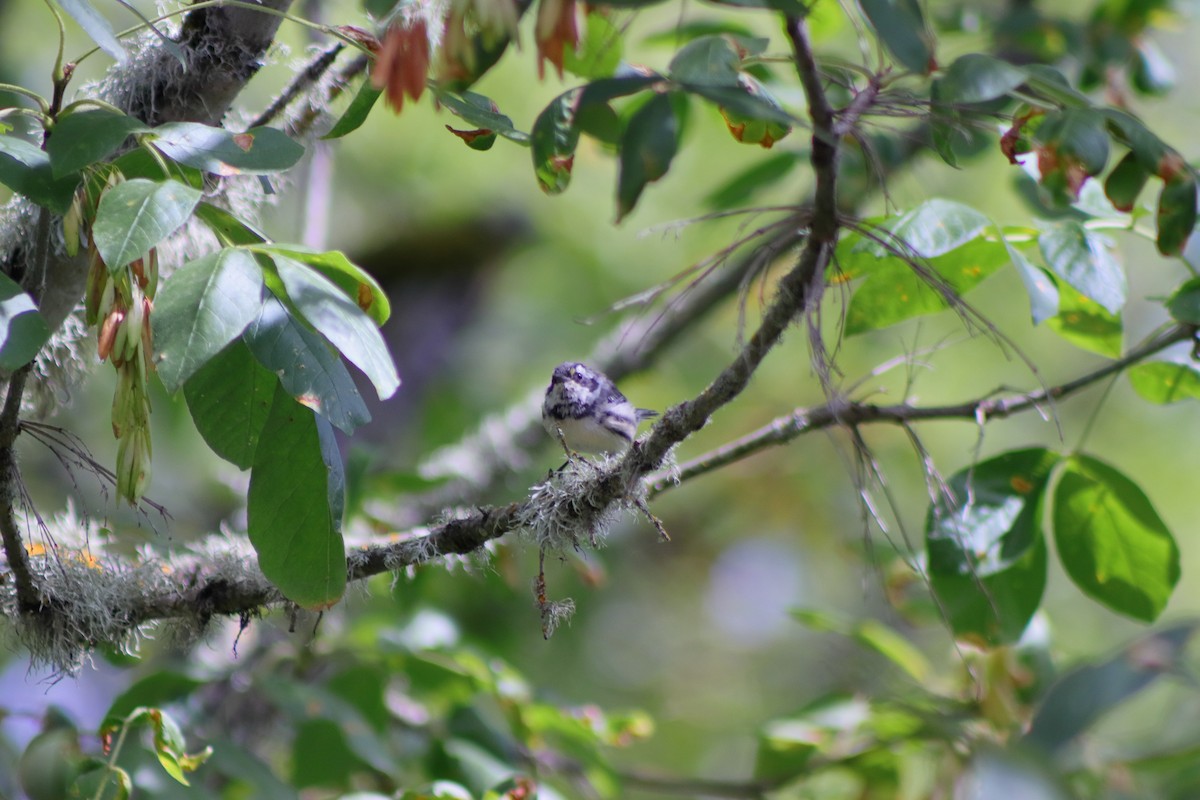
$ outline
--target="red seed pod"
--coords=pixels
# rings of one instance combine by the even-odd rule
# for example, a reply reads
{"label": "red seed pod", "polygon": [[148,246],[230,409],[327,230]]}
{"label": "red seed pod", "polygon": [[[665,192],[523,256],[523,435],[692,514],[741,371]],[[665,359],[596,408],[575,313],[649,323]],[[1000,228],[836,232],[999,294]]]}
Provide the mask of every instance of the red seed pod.
{"label": "red seed pod", "polygon": [[101,361],[107,360],[112,351],[119,329],[125,317],[125,310],[115,306],[102,323],[99,332],[97,351]]}

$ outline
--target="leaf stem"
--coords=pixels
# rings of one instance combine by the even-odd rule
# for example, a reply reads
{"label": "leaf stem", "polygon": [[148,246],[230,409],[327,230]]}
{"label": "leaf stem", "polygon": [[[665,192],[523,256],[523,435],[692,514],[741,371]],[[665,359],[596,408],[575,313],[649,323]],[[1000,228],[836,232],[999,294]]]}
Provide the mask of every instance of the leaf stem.
{"label": "leaf stem", "polygon": [[131,726],[130,720],[126,719],[122,724],[118,737],[112,747],[108,761],[105,766],[105,778],[101,780],[93,797],[92,800],[102,800],[103,794],[107,784],[107,776],[112,773],[116,772],[116,761],[123,747],[129,730]]}
{"label": "leaf stem", "polygon": [[0,91],[12,93],[27,97],[35,101],[38,105],[43,115],[48,114],[49,108],[49,102],[39,94],[29,89],[14,84],[4,83],[0,83]]}

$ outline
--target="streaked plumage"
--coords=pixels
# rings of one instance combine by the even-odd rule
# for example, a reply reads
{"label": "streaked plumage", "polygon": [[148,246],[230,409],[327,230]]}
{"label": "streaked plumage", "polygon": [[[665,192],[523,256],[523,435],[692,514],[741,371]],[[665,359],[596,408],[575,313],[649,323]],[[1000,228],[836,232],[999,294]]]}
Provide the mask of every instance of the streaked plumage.
{"label": "streaked plumage", "polygon": [[615,453],[627,449],[635,438],[639,422],[658,415],[655,411],[635,408],[605,375],[578,362],[566,362],[556,367],[544,399],[542,411],[543,424],[552,437],[563,442],[570,450],[592,453]]}

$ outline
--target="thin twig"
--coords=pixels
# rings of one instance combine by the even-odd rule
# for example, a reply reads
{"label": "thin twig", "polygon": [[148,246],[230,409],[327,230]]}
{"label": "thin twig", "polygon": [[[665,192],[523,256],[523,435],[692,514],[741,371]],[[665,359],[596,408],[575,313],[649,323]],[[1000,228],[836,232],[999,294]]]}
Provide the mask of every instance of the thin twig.
{"label": "thin twig", "polygon": [[798,409],[758,429],[686,462],[673,471],[656,472],[646,478],[651,498],[680,482],[724,467],[769,447],[787,443],[806,433],[842,424],[851,425],[878,422],[907,424],[912,422],[939,419],[965,419],[981,424],[990,419],[1000,419],[1073,394],[1195,335],[1196,327],[1178,325],[1132,349],[1122,357],[1070,381],[1024,393],[997,396],[991,393],[984,397],[956,404],[923,407],[908,404],[880,405],[850,401],[837,398],[817,407]]}
{"label": "thin twig", "polygon": [[279,116],[291,101],[319,80],[331,66],[336,58],[346,46],[343,42],[337,42],[318,54],[306,67],[297,74],[278,97],[250,123],[249,127],[254,128],[267,124]]}

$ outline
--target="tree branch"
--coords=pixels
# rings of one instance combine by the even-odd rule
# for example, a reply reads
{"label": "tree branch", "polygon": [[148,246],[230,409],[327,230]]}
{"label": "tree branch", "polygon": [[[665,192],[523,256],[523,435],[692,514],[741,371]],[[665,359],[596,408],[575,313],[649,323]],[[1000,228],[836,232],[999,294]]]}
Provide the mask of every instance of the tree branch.
{"label": "tree branch", "polygon": [[[496,487],[509,471],[524,466],[529,453],[548,441],[539,416],[545,386],[538,386],[509,408],[485,418],[476,430],[458,442],[434,452],[422,465],[422,472],[437,476],[453,474],[459,476],[428,492],[405,497],[404,505],[394,510],[391,521],[401,527],[415,526],[448,506],[473,503]],[[731,264],[716,268],[662,310],[656,310],[633,319],[600,341],[586,360],[616,382],[650,364],[683,333],[705,317],[763,265],[795,243],[800,237],[794,226],[783,226],[773,236]]]}
{"label": "tree branch", "polygon": [[[838,227],[836,172],[839,131],[849,129],[868,109],[880,87],[874,78],[838,116],[827,101],[803,20],[788,17],[787,24],[813,121],[811,161],[817,181],[812,202],[811,236],[795,270],[782,280],[776,292],[790,298],[768,310],[763,324],[737,361],[693,404],[676,407],[666,414],[653,439],[635,472],[657,468],[668,449],[703,424],[711,413],[741,392],[755,368],[804,304],[808,284],[823,274]],[[404,507],[396,510],[401,525],[412,525],[437,510],[456,503],[470,503],[494,487],[505,473],[522,465],[526,454],[545,440],[539,418],[542,386],[505,411],[484,420],[478,430],[454,445],[436,452],[423,466],[423,473],[460,475],[447,484],[422,495],[407,498]],[[648,364],[667,346],[736,289],[765,262],[785,251],[802,236],[798,219],[791,230],[784,229],[738,261],[734,267],[719,270],[683,295],[679,302],[660,313],[647,315],[614,332],[594,349],[588,361],[615,381]]]}
{"label": "tree branch", "polygon": [[686,462],[675,470],[663,470],[645,478],[649,496],[656,496],[683,481],[726,466],[769,447],[787,443],[806,433],[835,426],[852,427],[866,423],[882,422],[899,424],[938,419],[966,419],[982,423],[990,419],[1001,419],[1036,407],[1046,402],[1065,398],[1176,344],[1195,337],[1197,328],[1187,325],[1178,325],[1132,349],[1122,357],[1065,383],[1029,392],[1001,397],[990,396],[957,404],[921,407],[904,403],[884,406],[836,399],[817,407],[796,410],[750,433]]}

